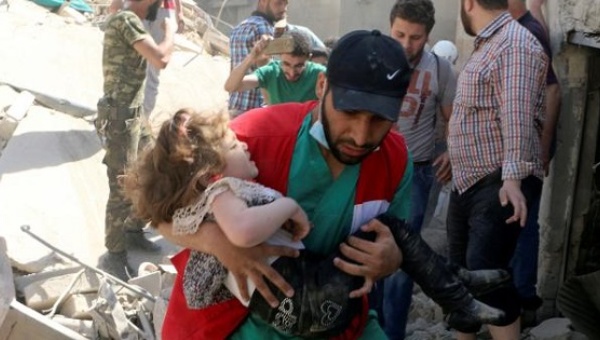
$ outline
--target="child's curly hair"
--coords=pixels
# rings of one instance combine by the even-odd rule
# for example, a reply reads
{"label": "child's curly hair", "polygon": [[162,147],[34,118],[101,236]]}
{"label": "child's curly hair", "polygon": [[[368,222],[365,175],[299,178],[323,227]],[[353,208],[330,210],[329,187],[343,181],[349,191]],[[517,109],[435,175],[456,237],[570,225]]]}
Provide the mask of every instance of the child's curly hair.
{"label": "child's curly hair", "polygon": [[223,141],[229,131],[227,115],[221,112],[210,115],[200,115],[189,109],[180,109],[171,119],[164,122],[161,127],[154,145],[144,150],[136,162],[130,165],[126,171],[122,182],[125,194],[131,201],[138,217],[150,221],[152,226],[156,226],[162,222],[171,222],[175,210],[193,203],[205,189],[211,178],[221,173],[225,166],[223,157],[224,153]]}

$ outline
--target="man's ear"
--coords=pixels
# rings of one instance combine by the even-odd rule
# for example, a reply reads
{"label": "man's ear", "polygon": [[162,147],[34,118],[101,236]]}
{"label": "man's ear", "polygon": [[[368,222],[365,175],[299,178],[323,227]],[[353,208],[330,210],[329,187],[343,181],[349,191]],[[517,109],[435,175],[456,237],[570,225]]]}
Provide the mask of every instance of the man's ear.
{"label": "man's ear", "polygon": [[323,100],[324,94],[325,96],[325,91],[327,84],[327,80],[326,76],[324,72],[320,72],[318,76],[315,89],[315,93],[317,97],[319,100]]}
{"label": "man's ear", "polygon": [[478,0],[462,0],[464,3],[464,9],[466,13],[470,13],[475,5],[475,2]]}

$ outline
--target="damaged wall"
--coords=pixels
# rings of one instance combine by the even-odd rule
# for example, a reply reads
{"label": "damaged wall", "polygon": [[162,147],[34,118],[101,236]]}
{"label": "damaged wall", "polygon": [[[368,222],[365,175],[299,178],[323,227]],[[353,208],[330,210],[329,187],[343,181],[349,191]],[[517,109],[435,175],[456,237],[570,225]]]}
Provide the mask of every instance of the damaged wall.
{"label": "damaged wall", "polygon": [[545,8],[554,56],[554,66],[560,81],[562,90],[562,105],[557,134],[557,151],[550,176],[546,181],[540,211],[541,243],[540,247],[539,290],[545,302],[540,316],[547,317],[556,313],[555,297],[564,279],[572,275],[574,271],[586,215],[589,210],[592,185],[592,171],[598,131],[598,85],[589,81],[599,76],[597,67],[599,51],[591,48],[573,45],[568,42],[569,33],[573,31],[588,33],[597,33],[600,27],[600,2],[591,0],[549,0]]}

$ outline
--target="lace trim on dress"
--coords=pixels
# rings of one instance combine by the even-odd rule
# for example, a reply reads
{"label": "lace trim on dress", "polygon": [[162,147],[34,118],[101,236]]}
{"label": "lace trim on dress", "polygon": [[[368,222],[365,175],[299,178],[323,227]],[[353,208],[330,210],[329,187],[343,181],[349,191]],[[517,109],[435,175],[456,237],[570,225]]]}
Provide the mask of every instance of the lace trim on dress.
{"label": "lace trim on dress", "polygon": [[236,196],[249,203],[249,206],[259,205],[268,203],[282,196],[279,192],[256,183],[232,177],[225,177],[209,185],[204,192],[194,204],[176,210],[173,216],[173,233],[176,235],[188,235],[193,234],[198,230],[198,226],[207,218],[212,218],[211,207],[213,200],[220,194],[230,189]]}

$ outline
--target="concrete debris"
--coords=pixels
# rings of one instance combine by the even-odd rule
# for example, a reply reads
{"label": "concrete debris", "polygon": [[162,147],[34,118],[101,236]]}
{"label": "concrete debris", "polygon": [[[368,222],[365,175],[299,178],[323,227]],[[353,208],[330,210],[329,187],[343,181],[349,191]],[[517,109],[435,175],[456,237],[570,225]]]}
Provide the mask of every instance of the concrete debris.
{"label": "concrete debris", "polygon": [[10,303],[10,309],[4,321],[0,326],[0,339],[12,340],[29,339],[60,340],[84,340],[89,339],[82,335],[43,315],[36,312],[15,300]]}
{"label": "concrete debris", "polygon": [[6,242],[4,238],[0,236],[0,324],[1,326],[8,313],[10,307],[10,303],[14,300],[15,296],[15,290],[13,280],[13,275],[12,270],[8,256],[6,254]]}
{"label": "concrete debris", "polygon": [[97,292],[90,292],[88,293],[82,293],[70,294],[66,301],[62,305],[60,309],[60,314],[70,318],[82,320],[92,320],[92,315],[88,312],[93,306],[98,296]]}
{"label": "concrete debris", "polygon": [[[32,323],[36,324],[33,330],[26,331],[33,338],[39,338],[46,327],[59,327],[51,331],[61,334],[63,339],[78,339],[82,337],[65,336],[65,327],[89,339],[127,339],[136,340],[157,338],[156,334],[160,334],[173,282],[173,273],[164,272],[159,265],[147,262],[140,266],[141,276],[131,279],[128,284],[139,286],[156,297],[156,302],[125,288],[121,285],[88,269],[70,268],[15,277],[24,291],[19,293],[19,300],[25,300],[27,306],[14,300],[15,290],[12,285],[13,273],[7,257],[5,261],[0,262],[0,270],[2,274],[0,302],[0,339],[21,339],[1,336],[9,331],[6,327],[16,327],[20,329]],[[0,251],[4,240],[0,238]],[[76,273],[71,272],[76,269],[80,270]],[[9,275],[4,275],[4,271],[8,271]],[[35,310],[47,315],[38,314]],[[163,286],[167,282],[171,286]]]}
{"label": "concrete debris", "polygon": [[126,313],[110,283],[103,279],[98,293],[98,297],[89,311],[94,321],[98,326],[101,333],[104,333],[113,339],[136,340],[139,329],[132,325],[128,320]]}
{"label": "concrete debris", "polygon": [[[6,316],[14,309],[13,305],[15,293],[13,282],[13,272],[8,258],[5,254],[6,246],[4,239],[0,237],[0,249],[6,258],[0,265],[2,272],[7,271],[10,275],[2,275],[3,280],[0,286],[3,290],[3,296],[0,312],[0,335],[9,327],[13,327],[18,323],[25,324],[30,314],[44,319],[38,330],[59,325],[59,334],[64,331],[62,326],[83,335],[89,339],[154,339],[160,333],[175,275],[173,265],[159,265],[149,262],[142,262],[139,267],[140,276],[130,279],[127,284],[114,279],[96,268],[85,265],[76,260],[84,268],[75,266],[19,276],[14,279],[17,283],[19,299],[25,301],[27,306],[20,305],[18,310],[27,310],[11,318]],[[65,256],[64,252],[48,243],[42,243],[58,254]],[[37,239],[37,236],[27,228],[26,233]],[[36,310],[47,315],[36,314]],[[73,256],[67,255],[68,259],[72,260]],[[1,322],[6,318],[7,323]]]}
{"label": "concrete debris", "polygon": [[[83,24],[88,20],[86,16],[80,12],[68,6],[61,6],[57,12],[57,14],[63,17],[65,17],[68,22],[72,22],[78,24]],[[69,3],[66,0],[65,3]]]}
{"label": "concrete debris", "polygon": [[[58,301],[60,297],[66,294],[67,296],[78,293],[95,292],[99,286],[99,275],[88,271],[86,275],[82,275],[83,271],[82,272],[53,277],[43,280],[35,281],[23,288],[23,294],[26,305],[35,310],[40,311],[50,308]],[[65,313],[60,313],[70,317],[79,318]]]}
{"label": "concrete debris", "polygon": [[529,339],[534,340],[542,339],[547,340],[587,340],[586,336],[580,333],[575,332],[571,327],[571,322],[565,318],[552,318],[546,320],[528,331]]}
{"label": "concrete debris", "polygon": [[30,273],[37,273],[41,272],[50,268],[54,268],[58,266],[64,265],[65,262],[55,253],[48,250],[45,255],[37,256],[33,256],[25,254],[22,256],[17,257],[15,256],[10,256],[12,251],[14,254],[14,250],[9,247],[9,254],[11,261],[11,265],[17,269],[23,272]]}
{"label": "concrete debris", "polygon": [[74,266],[69,266],[69,267],[54,269],[47,269],[43,271],[31,274],[20,275],[15,277],[14,280],[16,291],[22,293],[24,290],[24,288],[34,282],[49,279],[53,277],[65,275],[75,273],[79,271],[82,267]]}
{"label": "concrete debris", "polygon": [[20,92],[15,101],[11,106],[6,112],[7,116],[16,121],[20,121],[25,115],[29,109],[30,106],[32,105],[35,98],[32,94],[26,91]]}
{"label": "concrete debris", "polygon": [[79,334],[80,334],[89,339],[95,339],[97,332],[95,329],[93,321],[89,320],[72,319],[59,314],[52,317],[52,321],[56,322],[74,331]]}
{"label": "concrete debris", "polygon": [[0,149],[1,151],[12,136],[17,127],[19,122],[25,115],[32,104],[33,104],[34,98],[32,94],[25,91],[17,94],[13,89],[7,86],[0,86],[0,97],[10,98],[12,104],[0,102]]}

